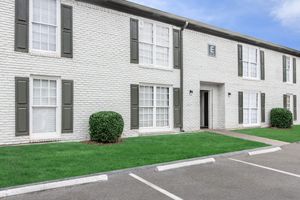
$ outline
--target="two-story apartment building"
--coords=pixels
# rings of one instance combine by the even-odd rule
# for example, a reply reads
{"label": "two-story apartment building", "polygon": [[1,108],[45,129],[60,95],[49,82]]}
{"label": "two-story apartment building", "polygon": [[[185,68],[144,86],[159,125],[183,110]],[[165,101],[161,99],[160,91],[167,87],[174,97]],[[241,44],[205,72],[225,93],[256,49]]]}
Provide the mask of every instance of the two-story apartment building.
{"label": "two-story apartment building", "polygon": [[0,60],[0,145],[8,144],[60,140],[85,140],[89,138],[88,129],[89,116],[94,112],[111,110],[121,114],[125,122],[124,136],[135,136],[148,133],[163,132],[195,131],[204,128],[239,128],[269,125],[269,111],[275,107],[285,107],[293,112],[296,125],[300,122],[297,116],[299,110],[297,97],[300,97],[300,85],[297,79],[300,72],[297,68],[300,57],[299,51],[221,29],[189,19],[122,0],[1,0],[0,5]]}

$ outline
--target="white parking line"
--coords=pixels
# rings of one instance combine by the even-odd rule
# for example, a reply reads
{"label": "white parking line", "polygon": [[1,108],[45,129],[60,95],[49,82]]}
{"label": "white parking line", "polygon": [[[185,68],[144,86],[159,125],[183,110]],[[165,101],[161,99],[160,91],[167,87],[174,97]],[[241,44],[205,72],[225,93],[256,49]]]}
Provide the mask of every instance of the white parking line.
{"label": "white parking line", "polygon": [[183,199],[163,189],[155,185],[140,177],[132,173],[129,174],[129,175],[139,181],[158,191],[163,194],[169,197],[174,200],[183,200]]}
{"label": "white parking line", "polygon": [[280,173],[295,177],[300,178],[300,175],[284,171],[268,167],[252,163],[236,159],[230,158],[228,159],[236,162],[239,162],[245,164],[257,167],[269,170]]}

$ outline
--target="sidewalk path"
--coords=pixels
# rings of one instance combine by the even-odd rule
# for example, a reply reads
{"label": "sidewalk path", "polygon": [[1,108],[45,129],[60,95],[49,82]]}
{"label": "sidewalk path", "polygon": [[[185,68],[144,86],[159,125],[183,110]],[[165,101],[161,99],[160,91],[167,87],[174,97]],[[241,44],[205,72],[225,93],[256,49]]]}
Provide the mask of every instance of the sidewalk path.
{"label": "sidewalk path", "polygon": [[288,144],[290,144],[289,143],[276,140],[266,138],[255,136],[244,134],[234,132],[227,130],[213,130],[213,132],[224,135],[238,138],[248,140],[259,142],[267,144],[274,146],[282,146]]}

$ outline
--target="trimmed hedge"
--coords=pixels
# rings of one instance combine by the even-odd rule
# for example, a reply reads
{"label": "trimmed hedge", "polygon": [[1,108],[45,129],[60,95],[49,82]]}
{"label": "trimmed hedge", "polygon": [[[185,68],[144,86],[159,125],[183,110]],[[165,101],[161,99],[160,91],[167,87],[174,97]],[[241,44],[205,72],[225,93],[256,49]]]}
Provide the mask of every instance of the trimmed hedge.
{"label": "trimmed hedge", "polygon": [[91,115],[89,119],[89,131],[92,142],[93,141],[101,143],[114,143],[118,142],[121,135],[123,131],[124,126],[124,122],[122,116],[119,114],[115,112],[109,111],[105,111],[101,112],[98,112]]}
{"label": "trimmed hedge", "polygon": [[282,108],[275,108],[271,110],[271,125],[272,127],[283,128],[291,128],[291,127],[293,124],[293,114],[289,110]]}

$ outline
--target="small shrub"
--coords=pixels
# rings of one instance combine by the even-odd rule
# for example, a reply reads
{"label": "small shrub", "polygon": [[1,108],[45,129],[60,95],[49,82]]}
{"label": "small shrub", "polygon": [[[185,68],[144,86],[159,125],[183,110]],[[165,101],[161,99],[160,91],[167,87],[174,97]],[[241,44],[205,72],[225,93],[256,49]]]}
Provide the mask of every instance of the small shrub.
{"label": "small shrub", "polygon": [[272,127],[281,128],[291,128],[291,127],[293,124],[293,117],[292,112],[286,109],[280,108],[275,108],[271,110],[271,125]]}
{"label": "small shrub", "polygon": [[93,141],[101,143],[114,143],[118,142],[121,135],[123,131],[124,126],[124,122],[122,117],[119,113],[108,111],[104,111],[106,112],[98,112],[91,115],[89,119],[89,131],[92,142]]}

